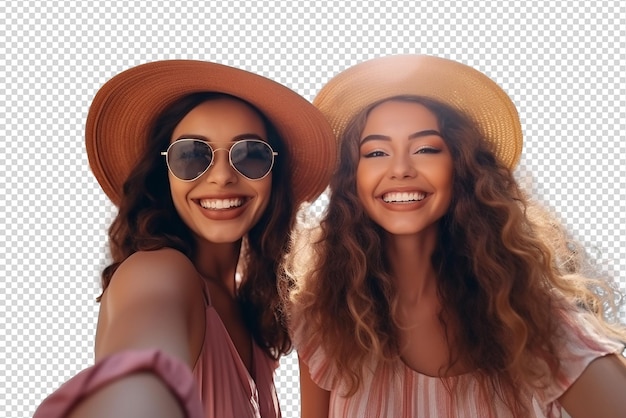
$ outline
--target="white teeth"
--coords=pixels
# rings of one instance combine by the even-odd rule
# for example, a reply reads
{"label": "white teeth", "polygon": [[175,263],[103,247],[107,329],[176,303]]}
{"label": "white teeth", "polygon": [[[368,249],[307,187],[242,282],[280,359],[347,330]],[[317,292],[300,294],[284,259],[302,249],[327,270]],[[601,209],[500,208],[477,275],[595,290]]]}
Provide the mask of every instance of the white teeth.
{"label": "white teeth", "polygon": [[213,210],[228,209],[241,206],[244,202],[244,199],[240,198],[234,198],[232,199],[204,199],[200,200],[200,205],[204,208]]}
{"label": "white teeth", "polygon": [[421,201],[426,197],[426,193],[414,192],[390,192],[382,196],[382,198],[386,203],[399,202],[404,202]]}

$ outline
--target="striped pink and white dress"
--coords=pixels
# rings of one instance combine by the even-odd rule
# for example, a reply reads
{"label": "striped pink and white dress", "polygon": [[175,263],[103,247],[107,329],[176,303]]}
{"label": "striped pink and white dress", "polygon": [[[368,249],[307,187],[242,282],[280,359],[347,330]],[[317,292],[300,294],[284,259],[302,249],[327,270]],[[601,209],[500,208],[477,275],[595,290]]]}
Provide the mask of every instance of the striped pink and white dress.
{"label": "striped pink and white dress", "polygon": [[[511,413],[500,400],[492,398],[486,400],[481,397],[477,380],[472,373],[446,378],[457,389],[450,395],[442,379],[418,373],[399,360],[395,364],[383,363],[373,364],[366,371],[361,385],[355,395],[348,397],[340,396],[346,389],[335,377],[332,366],[324,354],[323,347],[303,347],[298,345],[306,328],[297,323],[294,340],[300,357],[309,367],[312,379],[323,389],[331,391],[329,418],[380,418],[384,417],[403,418],[441,418],[512,417]],[[538,418],[552,418],[561,417],[561,407],[557,400],[581,374],[594,359],[612,353],[621,353],[624,348],[623,343],[612,340],[601,334],[591,320],[580,314],[563,316],[563,326],[569,338],[561,345],[561,369],[559,375],[550,381],[546,389],[540,393],[534,393],[527,408]]]}

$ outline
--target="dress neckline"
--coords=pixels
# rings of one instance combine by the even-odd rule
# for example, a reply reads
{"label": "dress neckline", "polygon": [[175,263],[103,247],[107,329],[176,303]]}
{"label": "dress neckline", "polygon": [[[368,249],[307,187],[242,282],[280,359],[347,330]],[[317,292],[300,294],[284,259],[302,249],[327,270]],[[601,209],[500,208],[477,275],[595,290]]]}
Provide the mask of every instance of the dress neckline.
{"label": "dress neckline", "polygon": [[[252,382],[255,382],[255,376],[257,373],[257,350],[261,350],[250,333],[251,355],[250,371],[246,366],[229,333],[221,317],[213,305],[211,295],[209,289],[209,280],[202,276],[200,276],[203,283],[203,288],[206,305],[207,319],[214,316],[224,334],[225,338],[230,349],[233,352],[237,366],[241,368]],[[204,343],[206,343],[206,334]]]}

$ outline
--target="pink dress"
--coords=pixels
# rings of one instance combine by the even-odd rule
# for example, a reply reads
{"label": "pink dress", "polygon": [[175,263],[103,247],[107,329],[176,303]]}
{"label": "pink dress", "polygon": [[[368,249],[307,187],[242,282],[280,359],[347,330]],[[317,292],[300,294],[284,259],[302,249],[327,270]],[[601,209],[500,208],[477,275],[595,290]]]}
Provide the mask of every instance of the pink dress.
{"label": "pink dress", "polygon": [[253,342],[253,367],[254,379],[248,372],[218,314],[211,304],[209,292],[205,285],[205,292],[207,304],[206,313],[206,330],[203,348],[194,368],[193,373],[200,392],[205,413],[204,417],[271,418],[280,417],[280,410],[273,380],[274,372],[278,365],[276,361],[267,356],[257,344]]}
{"label": "pink dress", "polygon": [[[341,396],[345,388],[335,377],[332,366],[319,346],[301,346],[300,342],[305,331],[303,324],[296,323],[294,339],[299,355],[308,365],[312,378],[321,388],[331,391],[329,418],[376,418],[383,417],[406,418],[439,418],[512,417],[511,413],[497,398],[481,399],[477,380],[471,373],[448,378],[450,383],[460,389],[450,395],[442,379],[418,373],[399,360],[394,364],[374,363],[367,369],[357,393],[350,397]],[[620,354],[624,348],[624,344],[610,339],[600,333],[591,320],[582,314],[564,316],[562,325],[568,338],[561,347],[561,369],[557,377],[549,381],[544,391],[534,393],[527,407],[534,418],[552,418],[561,417],[561,407],[557,400],[582,373],[594,359],[613,353]]]}
{"label": "pink dress", "polygon": [[253,342],[253,365],[254,379],[248,372],[237,352],[224,325],[211,303],[207,287],[205,285],[206,315],[206,332],[202,349],[193,371],[181,361],[158,350],[152,349],[123,351],[102,359],[93,366],[80,372],[45,399],[36,411],[33,418],[58,418],[63,417],[86,396],[107,384],[127,375],[140,371],[149,371],[159,376],[179,401],[188,418],[277,418],[281,416],[273,379],[278,362],[267,356],[257,344]]}

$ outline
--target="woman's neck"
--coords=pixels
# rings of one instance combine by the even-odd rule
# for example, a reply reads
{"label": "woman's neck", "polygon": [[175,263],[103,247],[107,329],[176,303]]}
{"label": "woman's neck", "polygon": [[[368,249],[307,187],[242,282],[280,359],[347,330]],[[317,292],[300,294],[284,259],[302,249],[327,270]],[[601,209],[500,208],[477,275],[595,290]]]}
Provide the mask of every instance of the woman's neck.
{"label": "woman's neck", "polygon": [[237,288],[236,277],[237,266],[239,259],[241,248],[241,241],[234,243],[214,244],[216,243],[199,242],[194,262],[194,264],[201,276],[208,280],[225,289],[228,293],[234,297]]}
{"label": "woman's neck", "polygon": [[424,298],[430,298],[436,296],[436,284],[437,278],[431,260],[437,241],[437,228],[433,227],[417,235],[387,235],[386,243],[387,247],[387,255],[391,268],[391,274],[394,276],[400,303],[414,304]]}

